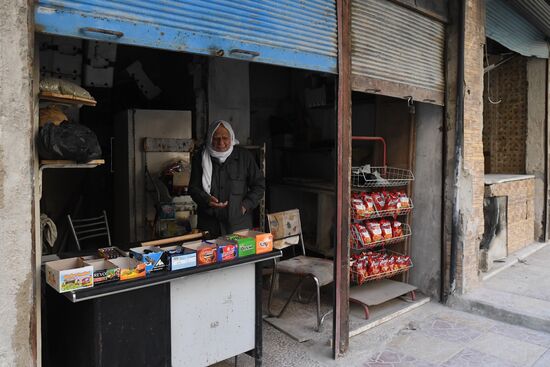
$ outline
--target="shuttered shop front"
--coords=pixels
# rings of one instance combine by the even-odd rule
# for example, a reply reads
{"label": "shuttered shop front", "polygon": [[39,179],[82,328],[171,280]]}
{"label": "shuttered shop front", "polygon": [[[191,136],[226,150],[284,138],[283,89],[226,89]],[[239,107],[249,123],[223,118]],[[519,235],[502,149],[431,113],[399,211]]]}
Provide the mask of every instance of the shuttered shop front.
{"label": "shuttered shop front", "polygon": [[303,1],[285,0],[243,0],[239,1],[225,0],[150,1],[128,0],[39,0],[35,12],[36,31],[52,34],[187,52],[199,54],[220,56],[332,73],[337,73],[337,29],[335,0],[307,0]]}
{"label": "shuttered shop front", "polygon": [[417,101],[443,105],[445,88],[444,67],[445,26],[442,22],[388,0],[353,0],[352,5],[352,90],[403,98],[409,96]]}

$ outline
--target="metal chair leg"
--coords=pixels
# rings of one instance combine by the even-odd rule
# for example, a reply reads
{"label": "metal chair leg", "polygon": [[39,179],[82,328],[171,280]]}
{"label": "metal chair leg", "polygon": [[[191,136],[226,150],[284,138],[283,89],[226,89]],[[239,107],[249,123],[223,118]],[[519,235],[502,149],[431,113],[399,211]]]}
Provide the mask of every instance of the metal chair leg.
{"label": "metal chair leg", "polygon": [[320,308],[321,308],[320,295],[320,287],[318,279],[314,276],[311,276],[315,283],[317,299],[316,301],[317,305],[317,326],[316,331],[319,332],[322,321],[321,317],[321,313]]}
{"label": "metal chair leg", "polygon": [[274,259],[273,269],[271,279],[270,290],[268,298],[268,307],[267,305],[268,311],[268,315],[270,316],[274,315],[273,314],[271,310],[271,306],[273,293],[274,288],[275,278],[277,276],[276,269],[276,263]]}

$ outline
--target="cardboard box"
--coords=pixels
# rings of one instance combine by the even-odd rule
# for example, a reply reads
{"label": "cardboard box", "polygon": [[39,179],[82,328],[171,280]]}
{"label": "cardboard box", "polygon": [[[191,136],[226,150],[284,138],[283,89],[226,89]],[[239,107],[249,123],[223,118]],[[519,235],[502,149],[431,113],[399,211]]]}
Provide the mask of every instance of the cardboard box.
{"label": "cardboard box", "polygon": [[167,257],[168,267],[170,271],[172,271],[195,267],[197,264],[197,256],[196,251],[191,249],[180,246],[171,246],[162,248],[165,252]]}
{"label": "cardboard box", "polygon": [[119,258],[108,260],[120,268],[120,280],[124,281],[125,280],[137,279],[146,277],[146,273],[145,264],[133,258],[127,257],[118,257]]}
{"label": "cardboard box", "polygon": [[90,265],[86,265],[78,258],[69,258],[46,263],[45,266],[46,282],[60,293],[92,287],[94,283],[93,272],[93,267]]}
{"label": "cardboard box", "polygon": [[234,232],[237,234],[246,237],[250,237],[255,238],[256,244],[256,254],[260,254],[270,252],[273,250],[273,235],[270,233],[266,233],[257,231],[245,230]]}
{"label": "cardboard box", "polygon": [[91,265],[93,268],[93,274],[94,284],[104,283],[116,281],[120,280],[120,268],[116,265],[109,261],[104,259],[87,259],[83,258],[82,260],[84,265]]}
{"label": "cardboard box", "polygon": [[218,262],[224,262],[232,260],[238,257],[238,245],[234,243],[224,243],[226,244],[221,244],[217,245],[217,249],[218,255],[217,253]]}
{"label": "cardboard box", "polygon": [[217,262],[217,245],[212,243],[204,242],[196,249],[197,259],[197,265],[209,265],[213,264]]}
{"label": "cardboard box", "polygon": [[129,252],[130,257],[134,258],[139,261],[143,262],[146,266],[146,272],[149,273],[152,271],[162,270],[166,268],[167,261],[166,256],[164,252],[161,248],[153,246],[145,246],[141,247],[131,248]]}
{"label": "cardboard box", "polygon": [[220,237],[215,241],[219,245],[223,245],[229,243],[237,244],[238,248],[238,257],[243,257],[253,255],[256,253],[256,242],[254,238],[250,237],[245,237],[235,234],[231,234],[233,235],[228,235]]}

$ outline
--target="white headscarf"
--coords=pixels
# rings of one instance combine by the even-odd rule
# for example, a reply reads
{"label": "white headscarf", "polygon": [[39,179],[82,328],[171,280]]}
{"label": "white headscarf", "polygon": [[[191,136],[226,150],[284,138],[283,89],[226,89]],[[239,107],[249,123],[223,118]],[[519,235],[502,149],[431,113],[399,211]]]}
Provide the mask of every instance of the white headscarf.
{"label": "white headscarf", "polygon": [[[234,131],[229,123],[223,120],[216,120],[210,124],[207,134],[206,146],[202,154],[202,166],[203,172],[202,179],[202,183],[204,191],[210,194],[212,177],[212,161],[211,157],[218,159],[222,164],[230,156],[233,150],[233,146],[239,144],[239,142],[235,137]],[[212,145],[212,141],[214,133],[221,124],[229,131],[231,140],[231,146],[227,151],[221,152],[215,151]]]}

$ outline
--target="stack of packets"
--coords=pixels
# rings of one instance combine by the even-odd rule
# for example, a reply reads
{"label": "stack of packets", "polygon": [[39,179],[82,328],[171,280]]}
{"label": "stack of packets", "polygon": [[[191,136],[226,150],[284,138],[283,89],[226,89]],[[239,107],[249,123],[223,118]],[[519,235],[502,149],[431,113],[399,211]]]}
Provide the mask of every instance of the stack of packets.
{"label": "stack of packets", "polygon": [[389,275],[398,271],[406,269],[412,266],[412,262],[410,256],[393,253],[381,252],[372,252],[368,251],[357,255],[353,255],[350,261],[350,270],[351,280],[359,284],[361,284],[370,278],[384,277],[385,275]]}

